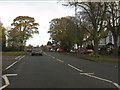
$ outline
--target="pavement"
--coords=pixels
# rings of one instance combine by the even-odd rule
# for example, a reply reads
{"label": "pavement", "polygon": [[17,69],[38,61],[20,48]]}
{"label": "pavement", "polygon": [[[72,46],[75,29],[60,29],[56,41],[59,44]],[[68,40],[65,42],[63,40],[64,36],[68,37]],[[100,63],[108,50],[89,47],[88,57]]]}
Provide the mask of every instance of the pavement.
{"label": "pavement", "polygon": [[[37,56],[39,55],[33,56],[29,55],[23,56],[18,57],[20,58],[14,59],[17,57],[11,57],[7,59],[4,59],[7,57],[3,57],[3,75],[2,75],[5,82],[1,88],[118,88],[120,89],[118,78],[118,65],[117,63],[112,65],[107,64],[103,64],[99,62],[95,62],[87,60],[77,58],[69,55],[65,55],[61,53],[51,52],[47,52],[42,55],[44,56]],[[14,64],[12,63],[17,62]]]}

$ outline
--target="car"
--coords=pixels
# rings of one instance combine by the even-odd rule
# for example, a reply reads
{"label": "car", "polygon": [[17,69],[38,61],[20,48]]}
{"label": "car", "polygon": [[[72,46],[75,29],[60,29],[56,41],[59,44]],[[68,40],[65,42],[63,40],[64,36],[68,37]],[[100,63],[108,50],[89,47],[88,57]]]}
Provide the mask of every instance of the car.
{"label": "car", "polygon": [[80,51],[81,54],[89,54],[95,52],[91,49],[81,48]]}
{"label": "car", "polygon": [[57,51],[58,52],[63,52],[63,49],[62,48],[58,48]]}
{"label": "car", "polygon": [[31,52],[31,49],[27,48],[26,50],[27,52]]}
{"label": "car", "polygon": [[55,49],[51,48],[50,51],[51,52],[55,52]]}
{"label": "car", "polygon": [[42,48],[40,47],[33,47],[31,53],[32,57],[34,55],[41,55],[42,57],[43,53]]}

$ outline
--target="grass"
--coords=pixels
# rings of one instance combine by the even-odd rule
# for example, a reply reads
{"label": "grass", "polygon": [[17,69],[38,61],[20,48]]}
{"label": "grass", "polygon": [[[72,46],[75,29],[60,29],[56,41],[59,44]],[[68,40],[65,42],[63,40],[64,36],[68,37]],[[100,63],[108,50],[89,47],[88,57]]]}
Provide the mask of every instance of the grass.
{"label": "grass", "polygon": [[110,62],[118,62],[120,59],[120,58],[108,55],[107,56],[103,55],[99,55],[99,57],[96,57],[91,54],[87,54],[73,53],[69,53],[69,54],[77,57],[83,59],[85,59],[93,61],[97,61]]}
{"label": "grass", "polygon": [[18,52],[0,52],[0,57],[1,55],[4,56],[15,56],[22,55],[29,54],[29,52],[20,51]]}

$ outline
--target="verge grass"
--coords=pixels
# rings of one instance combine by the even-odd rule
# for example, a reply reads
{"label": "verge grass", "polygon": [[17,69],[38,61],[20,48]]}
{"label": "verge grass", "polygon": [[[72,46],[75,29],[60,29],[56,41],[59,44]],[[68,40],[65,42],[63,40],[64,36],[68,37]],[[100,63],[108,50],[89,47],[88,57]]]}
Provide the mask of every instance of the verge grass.
{"label": "verge grass", "polygon": [[31,52],[18,51],[20,52],[0,52],[0,55],[5,56],[15,56],[28,54]]}
{"label": "verge grass", "polygon": [[79,58],[93,61],[97,61],[110,62],[116,62],[120,61],[120,57],[116,57],[118,56],[114,57],[116,56],[104,55],[100,55],[97,57],[96,57],[92,54],[87,54],[73,53],[65,53],[67,54],[75,56]]}

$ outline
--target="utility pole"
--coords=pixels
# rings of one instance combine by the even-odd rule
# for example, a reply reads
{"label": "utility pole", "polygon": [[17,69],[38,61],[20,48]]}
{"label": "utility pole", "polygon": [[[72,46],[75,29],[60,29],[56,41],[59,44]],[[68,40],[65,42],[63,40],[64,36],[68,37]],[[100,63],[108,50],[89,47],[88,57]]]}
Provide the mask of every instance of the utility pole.
{"label": "utility pole", "polygon": [[77,36],[78,27],[77,16],[77,8],[78,0],[74,0],[75,12],[75,26],[76,24],[75,29],[75,42],[74,47],[75,51],[76,51],[78,47],[77,46],[77,38],[78,34]]}

